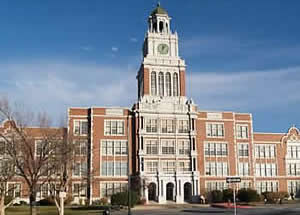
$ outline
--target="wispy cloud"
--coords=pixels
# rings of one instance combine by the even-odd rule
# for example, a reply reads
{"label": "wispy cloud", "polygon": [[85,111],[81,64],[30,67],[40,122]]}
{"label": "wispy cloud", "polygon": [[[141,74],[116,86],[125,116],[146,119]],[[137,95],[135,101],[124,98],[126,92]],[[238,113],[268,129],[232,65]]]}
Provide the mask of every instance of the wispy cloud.
{"label": "wispy cloud", "polygon": [[138,42],[138,39],[134,37],[132,37],[131,36],[130,41],[134,43]]}
{"label": "wispy cloud", "polygon": [[119,50],[119,48],[114,46],[112,48],[113,53],[114,52],[118,52]]}
{"label": "wispy cloud", "polygon": [[191,82],[191,86],[188,90],[201,108],[208,109],[220,110],[224,109],[228,110],[251,111],[262,109],[272,109],[273,106],[282,107],[289,104],[300,103],[300,94],[297,92],[300,85],[300,66],[298,67],[274,70],[250,71],[235,73],[194,73],[191,77],[191,81],[188,77],[188,85]]}
{"label": "wispy cloud", "polygon": [[92,51],[93,49],[93,47],[91,46],[81,46],[80,49],[84,51]]}

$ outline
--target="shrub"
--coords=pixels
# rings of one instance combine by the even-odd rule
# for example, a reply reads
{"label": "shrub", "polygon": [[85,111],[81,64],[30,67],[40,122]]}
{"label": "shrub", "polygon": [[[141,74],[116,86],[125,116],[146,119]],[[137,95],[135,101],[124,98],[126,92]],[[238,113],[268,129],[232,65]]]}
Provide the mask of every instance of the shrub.
{"label": "shrub", "polygon": [[264,192],[263,194],[264,196],[267,200],[267,202],[272,203],[274,203],[279,202],[279,201],[289,197],[289,194],[286,192]]}
{"label": "shrub", "polygon": [[107,205],[108,203],[108,199],[104,197],[105,198],[101,198],[100,201],[100,205]]}
{"label": "shrub", "polygon": [[146,199],[145,198],[141,198],[138,203],[140,205],[145,205],[146,203]]}
{"label": "shrub", "polygon": [[211,201],[215,203],[222,202],[223,200],[223,192],[219,190],[214,190],[210,192],[211,200]]}
{"label": "shrub", "polygon": [[5,196],[4,203],[6,205],[10,203],[14,198],[11,196]]}
{"label": "shrub", "polygon": [[226,189],[224,190],[223,191],[223,201],[227,202],[230,201],[228,200],[233,201],[233,190],[231,189]]}
{"label": "shrub", "polygon": [[260,196],[258,195],[256,190],[250,189],[246,189],[242,188],[244,189],[240,189],[237,194],[237,197],[240,201],[245,202],[251,202],[260,201]]}
{"label": "shrub", "polygon": [[[114,205],[120,205],[127,206],[128,204],[128,192],[120,192],[122,193],[117,193],[111,196],[111,204]],[[138,198],[138,196],[136,192],[131,191],[130,193],[131,197],[131,207],[132,207],[137,204]]]}
{"label": "shrub", "polygon": [[51,206],[55,205],[54,199],[49,197],[46,198],[41,200],[39,202],[38,200],[38,205],[43,206]]}

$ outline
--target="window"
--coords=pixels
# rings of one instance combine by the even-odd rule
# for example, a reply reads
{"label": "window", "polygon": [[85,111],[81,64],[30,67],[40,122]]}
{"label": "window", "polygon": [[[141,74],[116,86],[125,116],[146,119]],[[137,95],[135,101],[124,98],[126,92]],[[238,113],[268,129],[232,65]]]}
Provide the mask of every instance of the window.
{"label": "window", "polygon": [[158,95],[157,94],[157,89],[156,76],[156,72],[153,71],[151,74],[151,94],[154,96]]}
{"label": "window", "polygon": [[204,148],[205,146],[204,150],[205,152],[205,156],[227,156],[228,154],[227,143],[205,143]]}
{"label": "window", "polygon": [[181,133],[188,133],[189,131],[189,121],[187,120],[179,120],[178,123],[178,132]]}
{"label": "window", "polygon": [[291,158],[300,158],[300,146],[290,145],[288,144],[287,148],[288,154],[288,156],[286,157]]}
{"label": "window", "polygon": [[288,161],[286,169],[288,177],[289,176],[300,176],[300,161]]}
{"label": "window", "polygon": [[114,141],[115,156],[116,155],[125,155],[129,154],[127,152],[127,142],[125,141]]}
{"label": "window", "polygon": [[0,144],[0,156],[2,156],[6,154],[6,146],[5,141],[2,141],[1,139]]}
{"label": "window", "polygon": [[207,137],[224,137],[224,125],[222,124],[207,123],[206,127],[206,131]]}
{"label": "window", "polygon": [[159,91],[159,96],[164,96],[164,76],[162,72],[160,72],[158,77]]}
{"label": "window", "polygon": [[147,140],[146,143],[146,154],[158,154],[158,145],[157,140]]}
{"label": "window", "polygon": [[190,141],[188,140],[179,140],[178,143],[178,150],[180,155],[189,155],[191,150],[190,145]]}
{"label": "window", "polygon": [[128,185],[127,183],[119,183],[115,182],[117,183],[101,183],[101,197],[109,197],[114,194],[117,193],[123,192],[127,191]]}
{"label": "window", "polygon": [[178,170],[180,172],[184,172],[191,171],[191,165],[189,160],[187,161],[179,161],[179,165]]}
{"label": "window", "polygon": [[249,176],[250,172],[248,171],[250,170],[249,167],[249,163],[239,163],[239,175],[242,176]]}
{"label": "window", "polygon": [[294,196],[298,196],[300,192],[300,180],[292,180],[288,181],[288,193],[291,194],[292,194],[293,192]]}
{"label": "window", "polygon": [[158,127],[157,124],[157,119],[146,119],[146,132],[152,133],[156,133],[158,129],[156,128]]}
{"label": "window", "polygon": [[164,161],[160,164],[162,164],[162,169],[164,173],[171,173],[175,172],[175,161]]}
{"label": "window", "polygon": [[205,188],[207,192],[209,192],[215,190],[224,190],[228,188],[227,183],[224,181],[209,181],[205,183]]}
{"label": "window", "polygon": [[255,154],[256,158],[274,158],[276,155],[276,148],[275,144],[256,144],[255,147]]}
{"label": "window", "polygon": [[73,168],[73,176],[78,176],[76,177],[85,176],[87,175],[87,163],[85,162],[75,162]]}
{"label": "window", "polygon": [[86,184],[82,183],[75,183],[74,182],[73,187],[72,193],[73,197],[86,197],[87,195],[87,188]]}
{"label": "window", "polygon": [[247,189],[251,188],[251,182],[249,181],[244,181],[244,180],[240,183],[240,187],[239,185],[240,189]]}
{"label": "window", "polygon": [[8,196],[15,197],[13,198],[21,197],[21,184],[17,183],[16,184],[12,183],[9,183],[8,186]]}
{"label": "window", "polygon": [[43,155],[49,154],[50,150],[49,144],[50,146],[50,144],[42,140],[37,140],[35,141],[36,149],[35,147],[36,151],[36,156],[45,156]]}
{"label": "window", "polygon": [[171,85],[171,75],[168,71],[168,73],[166,73],[166,92],[167,96],[172,96],[172,93],[171,88],[172,90]]}
{"label": "window", "polygon": [[77,135],[87,135],[88,133],[88,121],[86,120],[74,120],[74,134]]}
{"label": "window", "polygon": [[154,173],[158,171],[158,161],[147,161],[146,163],[146,167],[145,171],[147,172]]}
{"label": "window", "polygon": [[211,176],[227,176],[228,174],[228,164],[225,162],[206,162],[205,167],[205,169],[206,175]]}
{"label": "window", "polygon": [[113,161],[102,161],[101,170],[101,176],[113,176],[114,165],[112,164],[114,164]]}
{"label": "window", "polygon": [[236,128],[237,129],[236,132],[237,138],[242,139],[247,139],[248,137],[248,125],[237,125]]}
{"label": "window", "polygon": [[104,155],[113,155],[114,153],[114,142],[112,141],[106,140],[108,141],[102,141],[101,144],[101,154]]}
{"label": "window", "polygon": [[85,140],[76,140],[73,142],[74,146],[75,155],[84,156],[82,155],[87,155],[87,141]]}
{"label": "window", "polygon": [[256,176],[264,177],[273,176],[277,176],[277,165],[274,163],[256,163]]}
{"label": "window", "polygon": [[173,95],[175,96],[179,96],[179,94],[178,91],[179,93],[178,86],[178,75],[179,74],[175,73],[173,75]]}
{"label": "window", "polygon": [[161,120],[161,132],[164,133],[174,133],[175,131],[175,127],[176,121],[174,120],[168,119],[165,119]]}
{"label": "window", "polygon": [[163,140],[162,143],[162,154],[175,154],[175,141],[173,140]]}
{"label": "window", "polygon": [[113,164],[115,164],[115,169],[114,176],[127,176],[128,174],[127,169],[128,163],[123,161],[121,162],[117,161]]}
{"label": "window", "polygon": [[105,120],[105,135],[124,135],[125,133],[124,124],[124,120]]}
{"label": "window", "polygon": [[238,148],[239,152],[238,153],[239,157],[248,157],[249,155],[249,148],[247,143],[244,144],[243,142],[243,144],[241,143],[238,144]]}
{"label": "window", "polygon": [[256,183],[256,189],[259,194],[263,193],[264,192],[278,192],[278,182],[276,181],[260,181]]}

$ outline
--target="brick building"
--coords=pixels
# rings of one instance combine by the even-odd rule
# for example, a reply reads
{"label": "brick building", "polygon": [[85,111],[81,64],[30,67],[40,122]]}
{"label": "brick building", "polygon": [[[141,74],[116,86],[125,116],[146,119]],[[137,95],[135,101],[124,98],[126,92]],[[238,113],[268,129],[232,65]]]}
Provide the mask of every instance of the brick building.
{"label": "brick building", "polygon": [[[71,191],[75,199],[90,197],[91,201],[99,199],[127,189],[129,173],[134,186],[139,188],[141,196],[150,201],[163,204],[172,201],[179,203],[199,200],[199,196],[208,191],[227,188],[226,176],[239,176],[243,179],[238,188],[254,188],[260,193],[267,191],[287,191],[298,195],[300,191],[300,131],[295,127],[290,127],[286,133],[260,133],[254,132],[252,115],[248,113],[205,111],[198,109],[193,100],[186,97],[185,73],[186,69],[185,61],[179,57],[178,36],[170,27],[171,19],[163,8],[158,5],[148,18],[148,28],[143,46],[143,59],[137,75],[138,91],[138,101],[130,108],[99,107],[79,108],[69,108],[68,113],[69,118],[68,131],[74,134],[75,139],[80,145],[79,158],[74,165],[72,185]],[[80,173],[83,171],[88,172],[87,176]],[[88,176],[88,180],[82,179]]]}

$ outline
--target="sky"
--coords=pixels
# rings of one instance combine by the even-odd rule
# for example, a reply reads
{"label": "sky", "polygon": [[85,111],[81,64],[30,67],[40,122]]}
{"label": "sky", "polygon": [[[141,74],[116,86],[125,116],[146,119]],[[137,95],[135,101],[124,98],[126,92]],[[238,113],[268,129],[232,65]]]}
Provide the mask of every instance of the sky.
{"label": "sky", "polygon": [[[157,4],[157,0],[111,0],[107,1],[101,0],[30,0],[22,1],[0,0],[0,75],[0,96],[8,97],[10,101],[24,104],[34,111],[47,112],[56,120],[64,115],[69,107],[112,106],[131,107],[137,99],[136,75],[142,59],[142,46],[147,26],[147,18]],[[199,110],[220,110],[252,113],[254,122],[254,132],[287,132],[290,126],[295,125],[300,129],[300,30],[299,26],[300,14],[300,0],[253,0],[249,1],[233,0],[161,0],[161,6],[167,10],[172,19],[171,24],[173,31],[177,31],[179,36],[180,56],[187,61],[187,96],[192,98],[198,106]]]}

